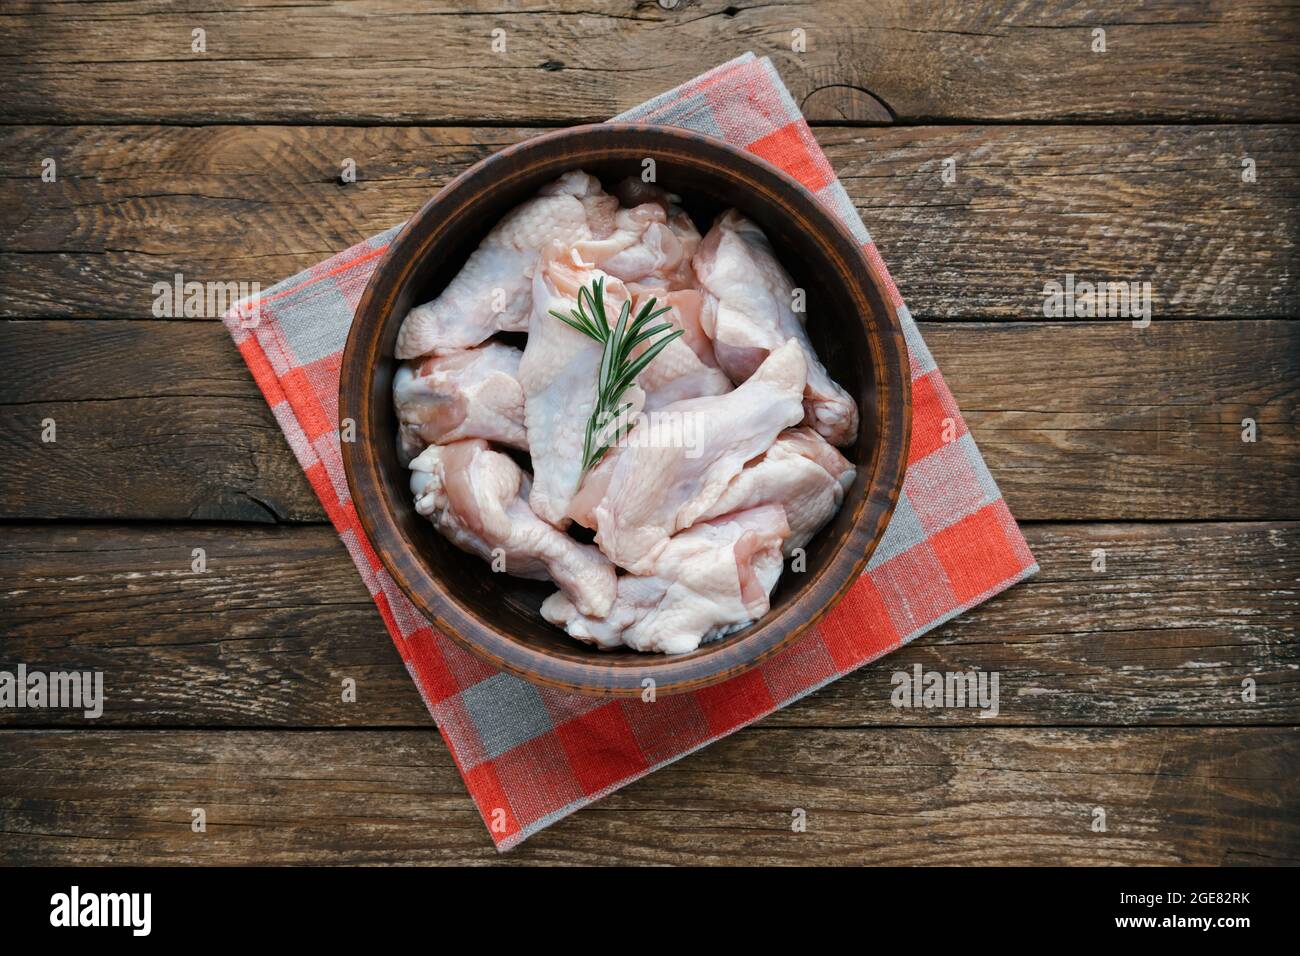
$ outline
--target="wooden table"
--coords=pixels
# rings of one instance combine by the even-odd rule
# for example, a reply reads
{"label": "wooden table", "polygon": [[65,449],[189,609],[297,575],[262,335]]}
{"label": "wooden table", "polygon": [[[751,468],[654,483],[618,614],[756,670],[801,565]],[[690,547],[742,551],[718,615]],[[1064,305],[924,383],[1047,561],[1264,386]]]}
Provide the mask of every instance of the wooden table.
{"label": "wooden table", "polygon": [[[61,710],[0,710],[0,862],[93,863],[1295,863],[1300,856],[1297,435],[1300,50],[1295,2],[925,3],[853,0],[784,5],[745,0],[555,0],[530,4],[300,1],[9,3],[0,12],[6,90],[0,108],[0,669],[102,670],[108,702],[99,721]],[[884,660],[576,814],[499,859],[362,585],[223,328],[214,319],[154,317],[156,281],[274,281],[403,219],[466,165],[541,128],[602,119],[746,49],[773,57],[888,260],[1043,570],[1036,578]],[[1000,672],[1001,713],[893,709],[891,673],[917,665],[943,671],[977,667]],[[1043,285],[1066,278],[1151,283],[1154,322],[1043,316]],[[791,832],[792,809],[807,810],[807,832]],[[192,809],[206,810],[207,832],[193,832]],[[358,701],[341,700],[344,679],[356,680]],[[206,550],[207,572],[192,571],[194,548]],[[57,442],[41,441],[44,419],[56,421]]]}

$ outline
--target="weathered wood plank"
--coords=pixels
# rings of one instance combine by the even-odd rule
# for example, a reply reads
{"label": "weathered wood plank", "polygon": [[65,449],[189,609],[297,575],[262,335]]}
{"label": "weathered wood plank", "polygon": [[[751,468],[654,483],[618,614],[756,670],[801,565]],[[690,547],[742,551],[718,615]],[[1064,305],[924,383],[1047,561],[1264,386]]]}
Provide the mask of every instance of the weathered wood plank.
{"label": "weathered wood plank", "polygon": [[[822,128],[816,133],[884,253],[915,315],[921,318],[1042,318],[1044,283],[1070,273],[1091,281],[1148,282],[1155,318],[1220,316],[1273,317],[1300,314],[1296,271],[1300,193],[1300,134],[1295,127],[1104,127],[958,127],[887,129]],[[187,280],[270,284],[410,216],[452,176],[480,158],[531,134],[521,129],[216,127],[19,127],[0,130],[0,289],[0,315],[148,318],[154,301],[153,286],[180,271]],[[49,156],[58,162],[58,182],[41,181],[41,160]],[[344,185],[339,177],[344,159],[355,160],[358,182]],[[940,175],[948,158],[955,160],[956,182],[946,186]],[[1241,181],[1245,157],[1255,161],[1256,182]]]}
{"label": "weathered wood plank", "polygon": [[[888,658],[843,679],[764,721],[771,726],[1255,724],[1300,723],[1300,524],[1209,523],[1112,525],[1027,525],[1026,534],[1042,569],[1037,577]],[[425,726],[430,720],[343,546],[329,527],[91,526],[32,525],[7,527],[0,548],[0,669],[102,671],[107,702],[95,726]],[[891,706],[892,674],[920,664],[924,671],[988,670],[999,674],[999,714],[982,719],[974,709],[901,709]],[[79,710],[0,710],[2,726],[90,726]],[[357,701],[342,702],[343,679],[356,681]],[[194,548],[203,548],[207,571],[192,571]],[[1106,550],[1106,571],[1092,571],[1096,548]],[[1254,701],[1242,700],[1246,680],[1254,681]]]}
{"label": "weathered wood plank", "polygon": [[[180,518],[246,521],[322,520],[323,510],[223,326],[217,323],[40,323],[6,323],[0,330],[1,403],[0,478],[8,503],[0,508],[2,516]],[[46,422],[53,422],[55,441],[43,441]]]}
{"label": "weathered wood plank", "polygon": [[[1300,378],[1300,324],[1282,321],[1156,322],[1143,331],[1121,321],[993,324],[925,324],[922,328],[1014,513],[1026,520],[1220,518],[1295,518],[1300,465],[1295,407]],[[9,321],[0,325],[0,518],[320,520],[324,514],[222,326],[209,322],[101,321]],[[1245,416],[1257,420],[1258,441],[1240,440]],[[42,421],[55,421],[58,441],[42,442]]]}
{"label": "weathered wood plank", "polygon": [[[1153,730],[1019,729],[744,730],[563,820],[504,857],[498,857],[443,745],[432,732],[1,732],[0,740],[0,862],[59,864],[507,863],[671,863],[788,864],[1168,864],[1295,863],[1300,856],[1300,734],[1293,728]],[[793,809],[806,811],[807,831],[791,832]],[[190,828],[195,807],[206,812],[206,833]],[[1105,833],[1092,830],[1098,807],[1105,812]]]}
{"label": "weathered wood plank", "polygon": [[[1295,322],[1155,323],[1143,331],[1123,323],[989,324],[972,328],[926,323],[922,330],[1013,512],[1025,519],[1299,518],[1296,490],[1300,487],[1300,438],[1295,408],[1300,386],[1300,328]],[[1257,424],[1256,442],[1243,442],[1243,423],[1247,417]]]}
{"label": "weathered wood plank", "polygon": [[[604,119],[747,50],[772,57],[793,94],[814,120],[929,121],[944,119],[1146,119],[1158,117],[1262,120],[1294,117],[1300,100],[1295,83],[1297,20],[1294,3],[1258,0],[1227,5],[1209,0],[1146,0],[1138,10],[1123,2],[1039,4],[838,0],[794,5],[742,0],[561,0],[539,9],[506,9],[491,0],[430,4],[391,0],[358,3],[254,1],[215,6],[198,0],[49,4],[19,1],[0,20],[0,45],[11,78],[0,114],[5,121],[197,123],[236,120],[383,122],[565,122]],[[204,29],[205,51],[194,52],[194,29]],[[1096,28],[1105,30],[1105,52],[1094,52]],[[803,31],[804,50],[795,52],[796,31]],[[506,46],[493,48],[494,29]]]}

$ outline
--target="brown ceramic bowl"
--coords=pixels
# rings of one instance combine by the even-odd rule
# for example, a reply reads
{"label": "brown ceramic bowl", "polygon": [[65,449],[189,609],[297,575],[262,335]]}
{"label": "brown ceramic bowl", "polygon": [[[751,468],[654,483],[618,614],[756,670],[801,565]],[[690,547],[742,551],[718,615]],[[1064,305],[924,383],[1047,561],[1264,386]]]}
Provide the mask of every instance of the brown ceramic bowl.
{"label": "brown ceramic bowl", "polygon": [[[548,133],[501,151],[457,176],[403,227],[373,274],[356,312],[342,362],[339,415],[356,421],[356,441],[341,446],[349,485],[364,530],[400,587],[439,630],[494,663],[533,681],[587,694],[633,696],[642,693],[644,678],[653,678],[657,694],[696,689],[741,673],[791,643],[825,614],[856,580],[883,533],[902,485],[910,430],[910,372],[901,327],[880,279],[852,237],[807,190],[772,165],[713,139],[671,128],[605,124]],[[806,570],[782,574],[766,617],[734,634],[681,656],[593,650],[541,619],[538,608],[554,586],[491,573],[486,563],[453,547],[416,514],[395,446],[396,421],[391,401],[395,337],[407,310],[439,293],[494,224],[509,210],[565,171],[582,168],[611,186],[623,177],[640,174],[646,157],[655,159],[658,184],[679,195],[703,233],[717,213],[733,205],[763,228],[798,287],[805,288],[809,334],[825,367],[858,401],[861,423],[857,444],[842,451],[857,465],[857,478],[836,518],[808,544]]]}

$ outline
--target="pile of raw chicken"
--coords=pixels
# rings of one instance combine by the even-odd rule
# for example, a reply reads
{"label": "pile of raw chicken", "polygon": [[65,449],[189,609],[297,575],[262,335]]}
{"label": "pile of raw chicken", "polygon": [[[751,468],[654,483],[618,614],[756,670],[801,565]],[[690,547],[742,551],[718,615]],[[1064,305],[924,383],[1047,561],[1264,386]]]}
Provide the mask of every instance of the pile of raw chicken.
{"label": "pile of raw chicken", "polygon": [[[734,210],[722,214],[703,238],[675,196],[632,178],[608,194],[595,177],[573,170],[503,217],[437,299],[411,309],[398,334],[394,398],[415,508],[455,545],[516,576],[553,581],[559,589],[542,604],[542,616],[583,642],[679,655],[763,617],[783,566],[837,511],[856,473],[837,448],[857,439],[859,409],[820,364],[804,329],[792,282],[761,230]],[[622,399],[633,403],[633,428],[587,472],[582,468],[586,425],[594,407],[602,345],[555,318],[577,308],[579,290],[601,277],[611,324],[626,300],[637,310],[652,297],[673,310],[662,318],[683,331],[641,373]]]}

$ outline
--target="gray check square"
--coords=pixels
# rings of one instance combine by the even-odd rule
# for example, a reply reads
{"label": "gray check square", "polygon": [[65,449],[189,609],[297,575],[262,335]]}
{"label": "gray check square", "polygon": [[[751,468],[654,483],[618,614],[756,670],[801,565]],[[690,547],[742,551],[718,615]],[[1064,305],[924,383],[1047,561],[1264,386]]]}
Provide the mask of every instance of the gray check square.
{"label": "gray check square", "polygon": [[461,697],[481,739],[484,750],[490,758],[494,758],[552,729],[552,722],[547,710],[536,689],[529,683],[510,674],[501,673],[475,684],[461,693]]}

